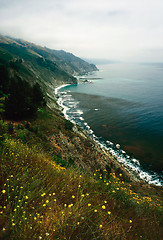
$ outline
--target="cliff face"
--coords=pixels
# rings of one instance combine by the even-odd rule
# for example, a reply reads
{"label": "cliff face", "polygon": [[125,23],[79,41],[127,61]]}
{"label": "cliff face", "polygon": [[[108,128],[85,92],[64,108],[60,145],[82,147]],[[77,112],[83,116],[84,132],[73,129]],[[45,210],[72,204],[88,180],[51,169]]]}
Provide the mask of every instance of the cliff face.
{"label": "cliff face", "polygon": [[10,71],[11,76],[17,74],[20,78],[30,82],[32,84],[37,82],[39,83],[48,99],[54,98],[54,88],[60,85],[65,84],[77,84],[77,79],[71,75],[85,74],[84,73],[97,70],[96,66],[90,64],[81,59],[74,56],[73,54],[62,51],[53,50],[41,47],[23,40],[6,37],[0,35],[0,65],[5,65]]}

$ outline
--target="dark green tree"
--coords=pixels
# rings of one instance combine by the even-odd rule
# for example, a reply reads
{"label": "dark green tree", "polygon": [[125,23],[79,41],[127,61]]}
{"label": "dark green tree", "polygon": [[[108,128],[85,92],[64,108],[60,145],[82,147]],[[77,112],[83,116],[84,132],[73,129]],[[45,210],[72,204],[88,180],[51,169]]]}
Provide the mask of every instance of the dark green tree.
{"label": "dark green tree", "polygon": [[38,107],[42,106],[46,104],[45,100],[44,95],[38,83],[37,83],[33,86],[29,84],[30,83],[26,81],[21,79],[17,74],[18,73],[14,73],[14,77],[9,77],[9,73],[7,68],[4,66],[0,66],[0,92],[1,92],[6,95],[4,106],[5,113],[4,114],[6,118],[13,119],[22,119],[34,116],[38,108]]}
{"label": "dark green tree", "polygon": [[39,84],[37,82],[33,87],[33,104],[37,106],[41,105],[45,105],[46,103],[44,97],[44,95],[41,89]]}
{"label": "dark green tree", "polygon": [[8,71],[6,67],[2,65],[0,65],[0,91],[5,92],[9,91],[8,90],[9,79],[9,75]]}

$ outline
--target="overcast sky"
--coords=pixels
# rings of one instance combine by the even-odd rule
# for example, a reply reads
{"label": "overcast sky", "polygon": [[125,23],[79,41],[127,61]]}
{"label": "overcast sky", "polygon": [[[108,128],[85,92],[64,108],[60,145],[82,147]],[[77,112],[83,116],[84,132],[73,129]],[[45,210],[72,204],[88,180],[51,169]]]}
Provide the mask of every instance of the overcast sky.
{"label": "overcast sky", "polygon": [[0,0],[0,33],[6,35],[23,39],[44,46],[55,49],[62,49],[71,52],[80,57],[108,59],[113,60],[138,61],[146,61],[163,62],[163,0]]}

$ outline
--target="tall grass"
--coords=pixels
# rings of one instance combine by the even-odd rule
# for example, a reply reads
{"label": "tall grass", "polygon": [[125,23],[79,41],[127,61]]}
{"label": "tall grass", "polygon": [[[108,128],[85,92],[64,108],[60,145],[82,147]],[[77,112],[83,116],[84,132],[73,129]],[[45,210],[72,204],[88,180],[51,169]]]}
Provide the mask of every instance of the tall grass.
{"label": "tall grass", "polygon": [[162,209],[160,205],[160,199],[150,197],[134,192],[132,185],[125,183],[122,174],[109,173],[105,170],[96,169],[93,177],[69,165],[66,169],[54,161],[55,157],[51,157],[42,149],[37,146],[28,144],[22,137],[18,137],[20,131],[15,130],[14,134],[9,134],[8,124],[1,122],[0,126],[1,132],[1,160],[0,167],[1,175],[0,180],[1,184],[0,193],[0,239],[22,240],[34,239],[64,239],[68,240],[83,239],[118,239],[146,239],[150,240],[161,239],[161,217]]}

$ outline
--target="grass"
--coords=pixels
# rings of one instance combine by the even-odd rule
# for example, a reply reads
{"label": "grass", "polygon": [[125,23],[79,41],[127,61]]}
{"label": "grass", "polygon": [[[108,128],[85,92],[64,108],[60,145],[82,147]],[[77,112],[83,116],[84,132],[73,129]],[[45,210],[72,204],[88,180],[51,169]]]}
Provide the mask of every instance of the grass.
{"label": "grass", "polygon": [[102,170],[97,168],[91,176],[80,168],[75,167],[75,163],[71,158],[67,165],[58,148],[53,149],[48,135],[57,135],[59,131],[73,139],[76,135],[71,130],[66,128],[64,119],[57,112],[53,114],[47,111],[43,110],[38,112],[38,117],[34,121],[15,124],[0,122],[1,140],[0,144],[1,158],[0,169],[1,173],[0,182],[0,239],[20,240],[37,239],[64,239],[68,240],[83,239],[99,239],[103,240],[108,239],[144,239],[149,240],[162,239],[161,230],[162,211],[161,202],[161,188],[142,188],[138,185],[126,182],[122,174],[117,174],[113,171]]}

